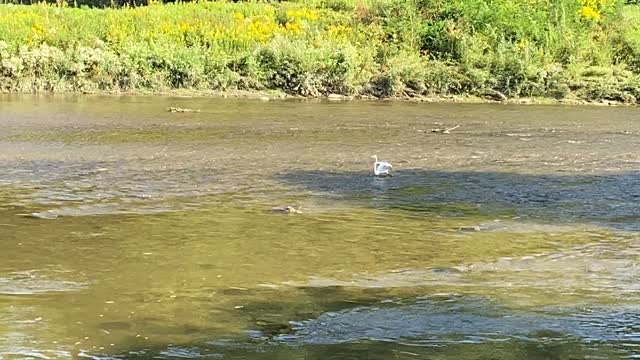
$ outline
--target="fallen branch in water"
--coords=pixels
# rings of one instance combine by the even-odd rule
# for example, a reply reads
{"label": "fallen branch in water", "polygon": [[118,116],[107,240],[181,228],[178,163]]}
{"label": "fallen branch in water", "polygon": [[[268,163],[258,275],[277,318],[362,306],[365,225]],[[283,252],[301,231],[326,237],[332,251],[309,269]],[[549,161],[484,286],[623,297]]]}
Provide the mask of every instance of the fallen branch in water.
{"label": "fallen branch in water", "polygon": [[459,128],[462,125],[456,125],[456,126],[449,128],[435,128],[430,130],[430,132],[435,133],[449,134],[452,130]]}
{"label": "fallen branch in water", "polygon": [[177,113],[196,112],[200,112],[200,110],[198,109],[192,109],[176,107],[171,107],[167,109],[168,112]]}

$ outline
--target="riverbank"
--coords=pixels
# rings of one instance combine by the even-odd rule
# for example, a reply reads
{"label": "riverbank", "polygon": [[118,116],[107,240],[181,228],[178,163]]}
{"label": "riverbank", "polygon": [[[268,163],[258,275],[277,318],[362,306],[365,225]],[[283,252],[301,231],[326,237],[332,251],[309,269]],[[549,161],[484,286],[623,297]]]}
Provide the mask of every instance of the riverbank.
{"label": "riverbank", "polygon": [[375,101],[383,101],[419,103],[482,104],[527,105],[554,105],[577,106],[635,106],[639,104],[606,99],[592,100],[569,98],[558,99],[545,97],[529,98],[508,98],[504,100],[498,100],[491,98],[468,94],[456,95],[408,96],[378,97],[367,95],[352,95],[330,94],[312,97],[290,94],[280,91],[231,90],[221,91],[212,90],[204,91],[198,91],[191,89],[175,89],[168,91],[138,90],[125,92],[121,91],[47,92],[34,93],[16,92],[0,92],[0,96],[19,96],[24,95],[74,97],[80,96],[85,97],[100,96],[127,97],[135,96],[150,97],[158,96],[179,99],[197,98],[224,99],[246,99],[265,102],[274,101],[326,102]]}
{"label": "riverbank", "polygon": [[0,91],[12,93],[179,93],[191,95],[324,98],[335,100],[359,98],[468,102],[637,104],[640,97],[640,8],[606,0],[452,1],[419,2],[392,0],[306,0],[274,4],[213,2],[177,4],[119,9],[58,8],[46,5],[24,6],[0,5]]}

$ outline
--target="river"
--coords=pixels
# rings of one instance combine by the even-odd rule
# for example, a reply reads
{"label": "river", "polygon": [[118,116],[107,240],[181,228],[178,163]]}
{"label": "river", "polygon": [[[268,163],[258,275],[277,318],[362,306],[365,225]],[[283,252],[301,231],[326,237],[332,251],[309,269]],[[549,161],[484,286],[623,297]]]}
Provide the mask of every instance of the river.
{"label": "river", "polygon": [[[640,117],[637,108],[368,102],[274,101],[140,96],[4,96],[0,97],[0,359],[170,359],[187,358],[244,359],[640,359]],[[393,178],[374,178],[371,172],[373,154],[394,164]],[[301,207],[298,214],[274,213],[272,207]],[[166,112],[170,106],[200,110],[183,113]],[[459,126],[448,133],[432,132]]]}

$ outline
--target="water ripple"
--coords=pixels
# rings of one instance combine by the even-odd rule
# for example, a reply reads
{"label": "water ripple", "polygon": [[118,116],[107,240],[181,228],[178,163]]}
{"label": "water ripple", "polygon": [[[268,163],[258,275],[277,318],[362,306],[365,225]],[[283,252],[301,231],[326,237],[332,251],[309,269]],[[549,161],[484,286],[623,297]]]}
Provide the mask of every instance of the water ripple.
{"label": "water ripple", "polygon": [[586,313],[574,308],[558,309],[556,313],[551,313],[548,308],[546,313],[513,312],[490,303],[485,300],[468,298],[450,298],[440,299],[426,298],[407,304],[380,304],[376,306],[366,306],[335,312],[325,313],[317,318],[300,323],[294,327],[294,334],[285,336],[279,339],[287,343],[320,344],[336,344],[348,342],[371,341],[401,341],[405,344],[425,345],[492,341],[523,340],[531,341],[562,340],[568,337],[576,337],[585,342],[617,342],[627,344],[640,344],[640,330],[637,325],[640,321],[639,307],[612,309],[603,307],[590,309]]}
{"label": "water ripple", "polygon": [[39,270],[32,270],[28,271],[22,271],[9,273],[8,276],[0,277],[0,294],[9,295],[27,295],[57,292],[64,292],[77,291],[86,287],[87,283],[57,279],[49,273]]}

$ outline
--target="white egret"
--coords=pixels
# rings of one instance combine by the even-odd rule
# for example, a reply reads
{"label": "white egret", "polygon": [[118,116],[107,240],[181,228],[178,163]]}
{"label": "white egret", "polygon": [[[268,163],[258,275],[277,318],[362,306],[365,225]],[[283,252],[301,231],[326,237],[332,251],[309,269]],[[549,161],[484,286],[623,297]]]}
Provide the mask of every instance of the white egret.
{"label": "white egret", "polygon": [[389,176],[393,176],[391,173],[392,166],[389,162],[383,161],[379,161],[377,155],[373,155],[372,158],[376,159],[375,160],[373,167],[374,175],[384,177]]}

